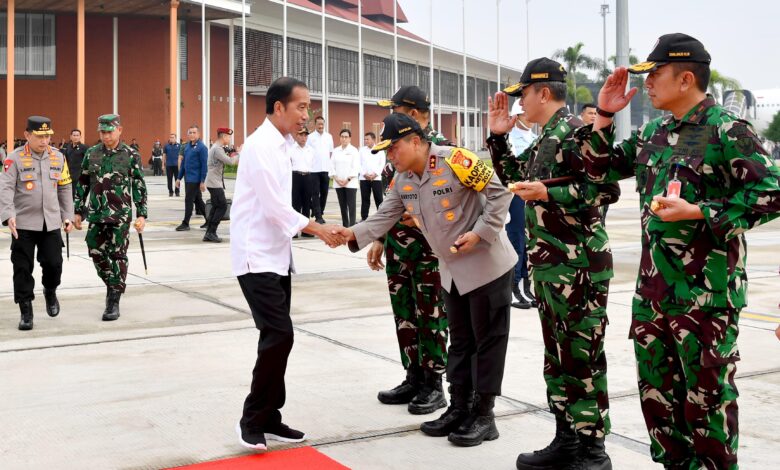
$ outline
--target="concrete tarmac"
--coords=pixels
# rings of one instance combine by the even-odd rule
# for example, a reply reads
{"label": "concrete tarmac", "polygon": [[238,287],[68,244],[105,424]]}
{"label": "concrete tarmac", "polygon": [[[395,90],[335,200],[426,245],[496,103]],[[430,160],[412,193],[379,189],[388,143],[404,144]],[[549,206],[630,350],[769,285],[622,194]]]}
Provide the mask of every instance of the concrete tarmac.
{"label": "concrete tarmac", "polygon": [[[201,217],[193,217],[190,232],[174,232],[183,214],[184,198],[168,198],[164,177],[147,177],[150,193],[150,220],[144,236],[150,273],[144,273],[137,237],[132,235],[127,293],[121,300],[121,318],[115,322],[100,321],[106,292],[87,254],[83,231],[71,234],[71,259],[66,262],[59,294],[63,313],[53,319],[46,316],[40,284],[40,267],[36,267],[35,330],[18,332],[19,313],[13,301],[9,230],[0,228],[0,469],[156,469],[242,455],[234,431],[251,378],[258,335],[237,282],[230,272],[229,221],[220,227],[223,244],[202,243]],[[287,374],[287,403],[283,410],[285,422],[308,433],[308,444],[354,469],[513,469],[517,453],[544,447],[553,436],[554,422],[545,405],[540,327],[537,311],[513,309],[503,394],[496,404],[499,439],[474,448],[459,448],[419,433],[419,423],[440,415],[412,416],[404,406],[384,406],[376,400],[377,391],[395,386],[403,379],[384,273],[368,270],[364,253],[351,254],[345,247],[332,250],[316,239],[294,240],[294,257],[298,272],[293,279],[292,315],[297,334]],[[780,440],[774,426],[780,419],[780,344],[773,332],[780,320],[780,249],[780,222],[775,221],[748,233],[749,306],[742,312],[737,382],[740,392],[740,464],[743,469],[775,469]],[[615,259],[616,275],[611,285],[606,343],[612,426],[606,445],[615,469],[660,469],[649,458],[649,441],[640,411],[633,349],[628,337],[630,307],[640,250],[638,204],[633,181],[624,181],[621,201],[609,209],[607,224]],[[335,194],[331,191],[325,217],[329,222],[341,223]],[[290,447],[272,443],[272,450]]]}

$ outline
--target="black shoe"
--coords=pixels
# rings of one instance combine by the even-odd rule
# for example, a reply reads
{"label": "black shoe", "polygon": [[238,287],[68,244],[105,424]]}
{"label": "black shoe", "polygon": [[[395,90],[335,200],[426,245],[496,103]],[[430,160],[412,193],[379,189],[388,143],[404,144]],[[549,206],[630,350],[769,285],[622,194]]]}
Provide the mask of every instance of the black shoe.
{"label": "black shoe", "polygon": [[612,470],[611,459],[606,453],[604,443],[604,438],[598,438],[580,435],[579,438],[579,451],[576,459],[568,465],[562,468],[566,470]]}
{"label": "black shoe", "polygon": [[459,385],[451,384],[449,388],[451,404],[447,409],[438,419],[423,423],[420,429],[425,434],[434,437],[443,437],[458,429],[469,417],[473,402],[474,392],[468,388]]}
{"label": "black shoe", "polygon": [[202,229],[207,229],[209,226],[209,222],[207,222],[209,221],[205,222],[199,227]]}
{"label": "black shoe", "polygon": [[175,197],[180,197],[180,192],[178,191],[175,192]]}
{"label": "black shoe", "polygon": [[521,279],[521,280],[517,282],[513,282],[512,285],[512,294],[515,300],[519,302],[525,300],[525,299],[521,292],[522,278]]}
{"label": "black shoe", "polygon": [[322,217],[315,219],[316,223],[322,224],[326,224],[326,222]]}
{"label": "black shoe", "polygon": [[24,301],[19,303],[21,318],[18,327],[19,330],[25,331],[33,329],[33,309],[31,301]]}
{"label": "black shoe", "polygon": [[390,390],[380,391],[377,397],[380,402],[384,404],[406,404],[412,401],[419,391],[422,385],[422,374],[420,368],[411,366],[406,370],[407,374],[405,380],[399,385]]}
{"label": "black shoe", "polygon": [[446,407],[447,403],[442,390],[442,375],[433,371],[424,370],[424,383],[420,390],[408,405],[408,412],[415,415],[430,414],[438,409]]}
{"label": "black shoe", "polygon": [[456,446],[469,447],[480,445],[485,440],[495,440],[500,436],[496,426],[493,410],[495,399],[495,395],[482,394],[477,397],[477,400],[471,414],[468,419],[464,421],[458,429],[449,434],[448,440]]}
{"label": "black shoe", "polygon": [[102,321],[112,321],[117,320],[120,316],[119,303],[121,295],[121,292],[114,290],[109,290],[107,294],[106,301],[106,307],[102,316]]}
{"label": "black shoe", "polygon": [[524,300],[520,301],[516,301],[511,303],[511,306],[515,308],[522,309],[530,309],[532,306],[532,304]]}
{"label": "black shoe", "polygon": [[556,433],[554,438],[550,444],[543,449],[528,453],[521,454],[517,457],[516,466],[518,470],[560,469],[576,460],[579,450],[579,438],[564,417],[556,417]]}
{"label": "black shoe", "polygon": [[190,230],[190,226],[188,224],[182,223],[178,226],[177,226],[175,230],[178,231],[188,231]]}
{"label": "black shoe", "polygon": [[538,304],[536,299],[531,289],[531,282],[529,278],[523,278],[522,287],[522,291],[521,293],[526,300],[531,303],[532,308],[537,308]]}
{"label": "black shoe", "polygon": [[240,444],[245,447],[251,449],[258,451],[263,451],[267,450],[266,439],[263,432],[248,432],[243,430],[240,422],[236,424],[236,431],[238,435]]}
{"label": "black shoe", "polygon": [[265,431],[265,438],[269,440],[273,440],[290,443],[296,443],[303,442],[306,438],[305,433],[291,428],[284,423],[280,423],[273,426],[269,426]]}
{"label": "black shoe", "polygon": [[169,192],[169,197],[173,197],[174,193],[173,192]]}
{"label": "black shoe", "polygon": [[57,298],[56,293],[56,289],[48,289],[44,288],[43,294],[45,299],[46,307],[47,314],[51,317],[56,317],[60,312],[60,305]]}
{"label": "black shoe", "polygon": [[216,233],[211,231],[207,231],[203,238],[203,241],[206,242],[221,243],[223,240],[219,237],[218,237]]}

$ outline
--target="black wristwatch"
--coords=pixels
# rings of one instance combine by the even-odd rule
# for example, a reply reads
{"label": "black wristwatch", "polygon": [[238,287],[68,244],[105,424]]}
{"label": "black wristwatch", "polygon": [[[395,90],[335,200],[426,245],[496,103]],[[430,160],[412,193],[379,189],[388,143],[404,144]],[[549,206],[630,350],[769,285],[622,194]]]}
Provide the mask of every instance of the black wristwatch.
{"label": "black wristwatch", "polygon": [[598,107],[596,109],[597,114],[603,117],[608,118],[612,118],[615,114],[616,113],[606,111]]}

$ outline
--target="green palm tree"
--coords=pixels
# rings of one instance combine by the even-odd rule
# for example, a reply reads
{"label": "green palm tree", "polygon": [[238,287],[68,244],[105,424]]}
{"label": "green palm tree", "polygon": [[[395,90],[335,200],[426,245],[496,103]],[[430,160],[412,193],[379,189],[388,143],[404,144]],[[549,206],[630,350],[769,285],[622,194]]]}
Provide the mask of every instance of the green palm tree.
{"label": "green palm tree", "polygon": [[710,81],[708,86],[708,90],[718,102],[720,102],[726,90],[737,90],[742,88],[741,84],[736,79],[729,77],[723,75],[714,69],[711,69]]}
{"label": "green palm tree", "polygon": [[[554,59],[560,59],[565,65],[574,90],[577,90],[576,75],[577,70],[581,68],[588,70],[599,70],[605,68],[599,59],[594,58],[582,53],[585,44],[579,41],[578,43],[565,49],[560,49],[555,52],[552,57]],[[577,110],[577,97],[575,92],[574,97],[574,109]]]}

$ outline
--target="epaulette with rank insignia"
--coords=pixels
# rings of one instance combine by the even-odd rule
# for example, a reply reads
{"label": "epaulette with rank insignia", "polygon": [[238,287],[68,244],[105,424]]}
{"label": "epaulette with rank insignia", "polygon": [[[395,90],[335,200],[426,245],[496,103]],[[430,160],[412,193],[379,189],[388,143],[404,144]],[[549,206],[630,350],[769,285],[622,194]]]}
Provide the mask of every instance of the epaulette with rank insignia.
{"label": "epaulette with rank insignia", "polygon": [[493,175],[494,170],[487,165],[476,155],[467,149],[459,148],[451,148],[449,157],[444,159],[454,172],[462,184],[477,191],[482,191],[491,179]]}

